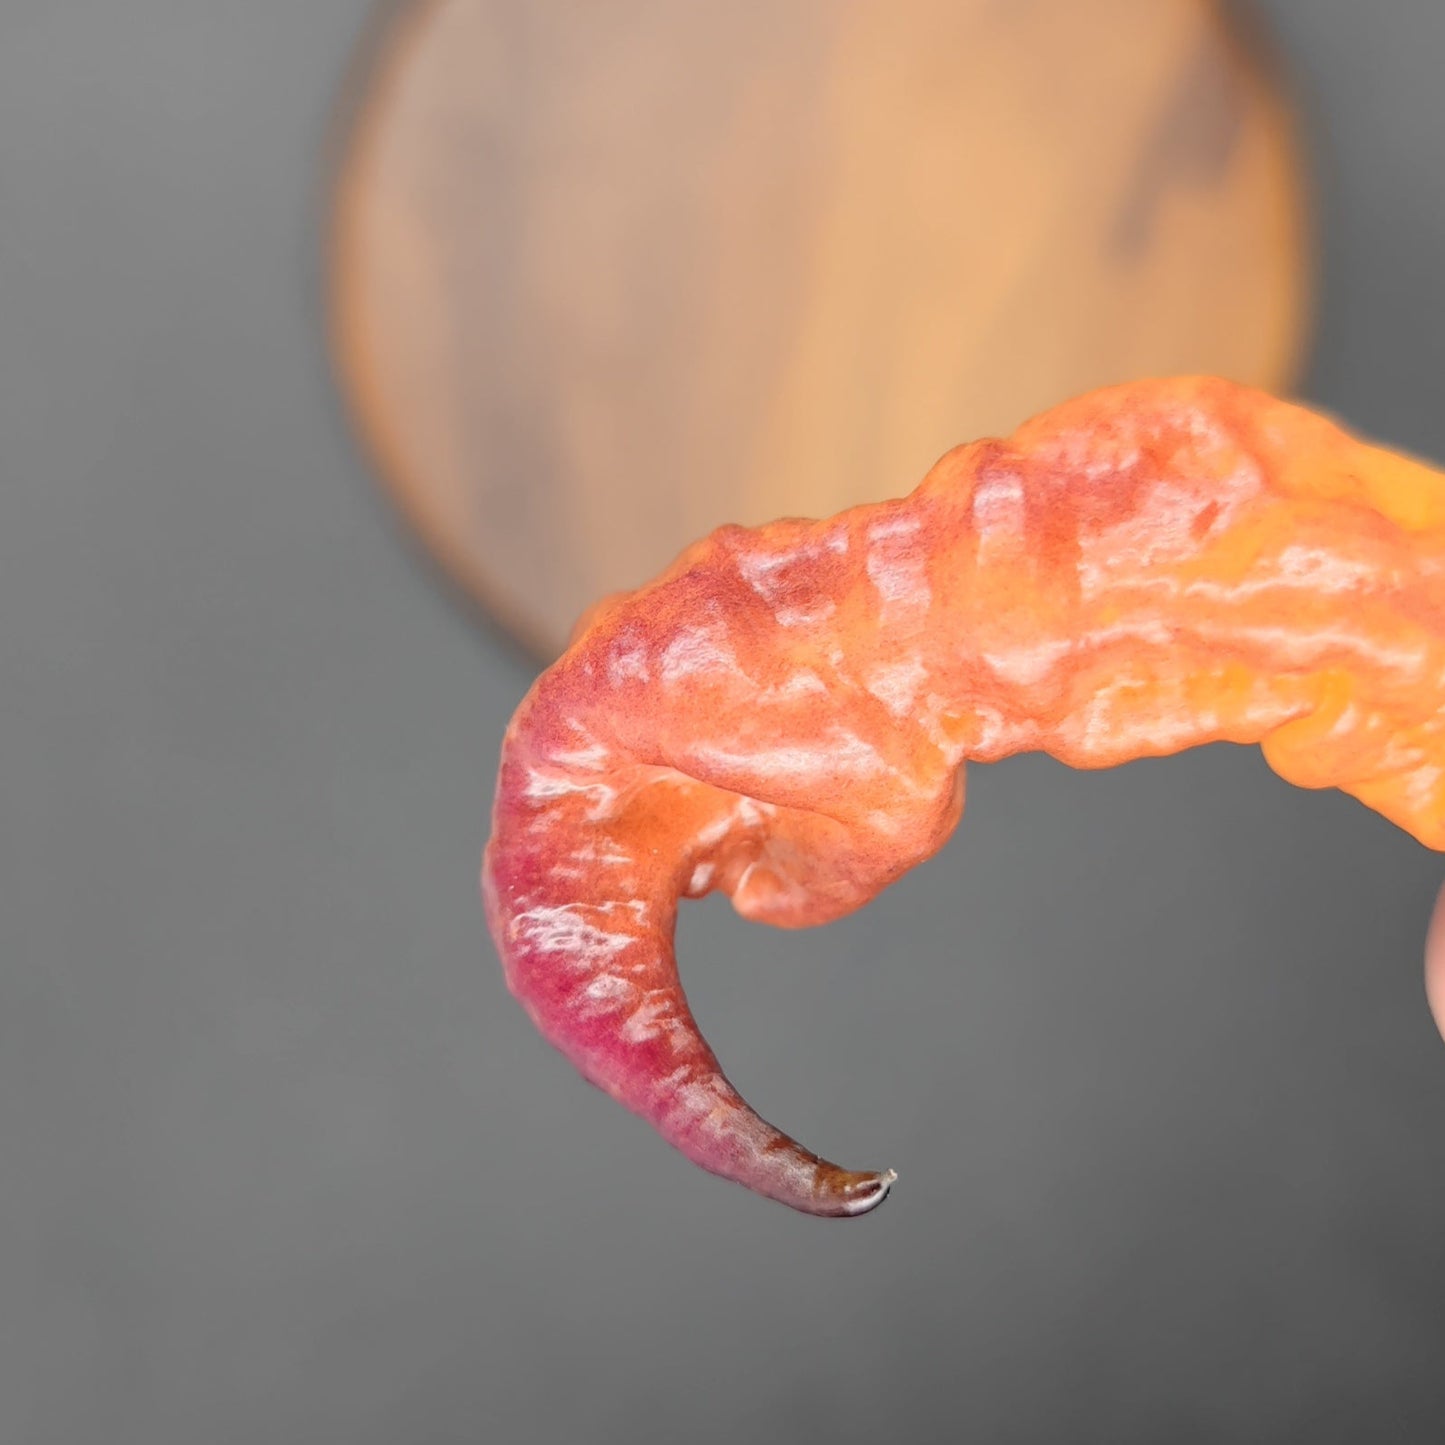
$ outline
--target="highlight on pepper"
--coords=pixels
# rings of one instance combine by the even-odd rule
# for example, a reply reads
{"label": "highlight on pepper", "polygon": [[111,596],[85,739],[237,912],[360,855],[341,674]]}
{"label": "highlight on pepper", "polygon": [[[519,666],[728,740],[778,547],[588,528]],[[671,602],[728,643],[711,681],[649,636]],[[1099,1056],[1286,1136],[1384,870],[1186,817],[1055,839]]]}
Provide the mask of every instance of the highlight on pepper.
{"label": "highlight on pepper", "polygon": [[847,1170],[825,1161],[758,1116],[732,1087],[693,1019],[679,980],[672,942],[679,900],[722,890],[745,918],[791,928],[828,922],[858,908],[946,842],[964,809],[963,766],[1038,749],[1075,768],[1101,768],[1219,740],[1260,744],[1271,767],[1293,784],[1348,792],[1433,849],[1445,850],[1445,473],[1354,437],[1318,413],[1216,378],[1147,380],[1093,393],[1048,411],[1003,440],[981,440],[946,453],[909,497],[853,509],[830,519],[723,528],[691,547],[652,584],[598,605],[521,704],[505,737],[482,879],[487,918],[511,989],[541,1031],[579,1070],[701,1167],[807,1214],[850,1217],[876,1208],[895,1180],[892,1170]]}

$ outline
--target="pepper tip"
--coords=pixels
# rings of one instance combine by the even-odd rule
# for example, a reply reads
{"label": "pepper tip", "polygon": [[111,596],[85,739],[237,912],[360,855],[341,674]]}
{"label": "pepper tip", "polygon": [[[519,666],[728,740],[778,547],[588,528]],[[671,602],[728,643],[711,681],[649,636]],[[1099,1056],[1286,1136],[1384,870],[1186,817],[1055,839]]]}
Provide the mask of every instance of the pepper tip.
{"label": "pepper tip", "polygon": [[847,1217],[856,1217],[873,1211],[887,1198],[897,1178],[897,1171],[889,1168],[874,1176],[854,1192],[850,1191],[851,1197],[846,1200],[843,1211]]}

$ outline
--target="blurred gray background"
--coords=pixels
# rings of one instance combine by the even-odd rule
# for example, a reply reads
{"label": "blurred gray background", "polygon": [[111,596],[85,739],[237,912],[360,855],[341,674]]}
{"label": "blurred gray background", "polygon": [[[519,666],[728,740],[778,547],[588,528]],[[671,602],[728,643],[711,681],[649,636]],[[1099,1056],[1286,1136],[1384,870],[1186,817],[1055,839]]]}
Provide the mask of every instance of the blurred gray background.
{"label": "blurred gray background", "polygon": [[[1445,1436],[1445,1055],[1420,984],[1423,926],[1445,863],[1348,798],[1290,790],[1253,751],[1222,747],[1087,776],[1034,757],[971,772],[969,815],[947,851],[850,922],[794,936],[745,925],[716,900],[685,909],[680,952],[700,1021],[750,1100],[834,1159],[900,1168],[896,1196],[873,1218],[842,1225],[800,1218],[699,1173],[570,1072],[506,995],[479,913],[476,872],[500,735],[534,672],[527,657],[454,604],[376,493],[336,403],[323,342],[318,237],[327,124],[367,0],[0,5],[0,1442],[571,1442],[895,1440],[1436,1442]],[[1436,0],[1274,0],[1264,6],[1305,97],[1322,216],[1323,294],[1308,395],[1391,443],[1445,459],[1445,7]]]}

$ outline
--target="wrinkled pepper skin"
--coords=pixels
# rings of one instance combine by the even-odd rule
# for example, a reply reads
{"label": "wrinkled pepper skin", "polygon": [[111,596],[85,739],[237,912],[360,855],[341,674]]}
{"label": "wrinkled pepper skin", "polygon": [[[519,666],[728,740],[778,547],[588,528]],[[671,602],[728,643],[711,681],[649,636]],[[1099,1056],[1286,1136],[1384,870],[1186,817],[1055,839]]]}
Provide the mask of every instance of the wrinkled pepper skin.
{"label": "wrinkled pepper skin", "polygon": [[1029,422],[1010,438],[968,444],[945,455],[911,495],[817,521],[785,520],[753,530],[727,526],[690,548],[655,583],[597,606],[521,705],[505,738],[482,882],[487,916],[511,988],[543,1034],[585,1074],[700,1166],[805,1213],[862,1215],[887,1196],[892,1172],[848,1172],[818,1158],[756,1115],[729,1083],[693,1020],[679,982],[672,945],[678,900],[721,889],[744,917],[791,928],[823,923],[855,910],[946,842],[963,812],[963,764],[1039,749],[1076,768],[1100,768],[1218,740],[1260,744],[1271,767],[1294,784],[1344,789],[1436,850],[1445,843],[1445,474],[1354,438],[1310,411],[1217,379],[1140,382],[1081,397]]}

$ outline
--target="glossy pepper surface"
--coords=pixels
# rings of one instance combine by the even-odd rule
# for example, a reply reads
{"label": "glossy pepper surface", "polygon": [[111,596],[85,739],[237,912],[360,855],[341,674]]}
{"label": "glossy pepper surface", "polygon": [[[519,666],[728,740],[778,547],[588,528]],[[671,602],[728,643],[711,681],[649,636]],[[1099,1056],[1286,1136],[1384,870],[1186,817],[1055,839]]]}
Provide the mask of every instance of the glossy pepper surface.
{"label": "glossy pepper surface", "polygon": [[544,1035],[583,1072],[702,1167],[809,1214],[861,1215],[887,1195],[892,1172],[848,1172],[822,1160],[758,1117],[730,1084],[694,1022],[679,982],[672,944],[678,900],[721,889],[745,918],[790,927],[824,923],[857,908],[945,843],[963,812],[963,764],[1039,749],[1074,767],[1099,768],[1217,740],[1261,744],[1269,764],[1291,783],[1342,788],[1436,850],[1445,843],[1445,474],[1354,438],[1317,413],[1217,379],[1140,382],[1088,395],[1039,416],[1009,438],[964,445],[945,455],[911,495],[817,521],[785,520],[753,530],[727,526],[690,548],[655,583],[597,606],[520,706],[505,739],[482,881],[487,915],[510,987]]}

